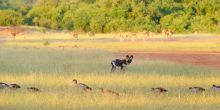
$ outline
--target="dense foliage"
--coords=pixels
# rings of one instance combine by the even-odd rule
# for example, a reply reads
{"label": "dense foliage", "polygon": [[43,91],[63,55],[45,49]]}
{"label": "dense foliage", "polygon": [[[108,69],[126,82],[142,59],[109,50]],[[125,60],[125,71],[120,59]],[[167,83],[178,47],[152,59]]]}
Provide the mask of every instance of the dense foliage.
{"label": "dense foliage", "polygon": [[147,30],[151,31],[158,32],[165,28],[169,28],[177,32],[218,32],[220,29],[220,0],[15,0],[0,0],[0,25],[4,26],[9,25],[29,25],[40,26],[49,28],[54,29],[64,29],[82,31],[107,32],[115,32],[120,30],[129,31],[138,31]]}

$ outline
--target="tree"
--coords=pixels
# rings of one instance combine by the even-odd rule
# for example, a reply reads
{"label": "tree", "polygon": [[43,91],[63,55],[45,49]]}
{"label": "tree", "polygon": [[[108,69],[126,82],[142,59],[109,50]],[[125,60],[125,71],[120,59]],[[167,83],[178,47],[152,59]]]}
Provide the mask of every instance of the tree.
{"label": "tree", "polygon": [[14,25],[19,25],[23,24],[24,18],[23,20],[22,14],[13,10],[0,10],[0,25],[5,26],[11,25],[16,26]]}
{"label": "tree", "polygon": [[108,32],[112,32],[121,30],[128,31],[135,31],[150,30],[155,32],[159,32],[165,28],[169,28],[177,32],[192,32],[196,31],[207,32],[214,32],[219,30],[220,26],[220,1],[218,0],[15,0],[0,0],[0,5],[1,15],[8,15],[6,16],[1,16],[1,25],[32,25],[45,27],[55,29],[65,29],[81,31]]}

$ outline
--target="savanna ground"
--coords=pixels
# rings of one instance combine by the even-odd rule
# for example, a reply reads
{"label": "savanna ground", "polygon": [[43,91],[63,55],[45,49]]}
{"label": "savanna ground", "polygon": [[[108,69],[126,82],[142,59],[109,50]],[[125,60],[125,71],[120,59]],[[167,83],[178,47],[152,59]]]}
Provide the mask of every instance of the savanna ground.
{"label": "savanna ground", "polygon": [[[170,39],[164,38],[163,36],[157,35],[145,41],[138,39],[132,41],[128,40],[122,41],[114,37],[114,34],[99,34],[92,38],[87,37],[85,34],[80,35],[78,41],[69,35],[59,32],[53,32],[45,34],[34,32],[24,34],[27,37],[19,36],[15,39],[8,37],[0,36],[0,81],[10,83],[18,83],[23,87],[15,91],[7,89],[0,90],[0,110],[73,110],[77,109],[82,110],[90,109],[99,110],[107,109],[120,110],[147,110],[145,109],[154,110],[219,110],[220,106],[220,93],[214,93],[211,89],[212,84],[220,85],[220,72],[219,68],[220,50],[220,37],[216,35],[175,35]],[[110,69],[110,61],[115,58],[122,58],[127,54],[134,54],[134,61],[126,68],[126,73],[122,73],[118,71],[114,73],[109,73]],[[75,88],[71,83],[72,79],[76,79],[91,86],[94,91],[87,93],[82,93]],[[111,89],[120,93],[120,97],[108,96],[102,95],[96,90],[101,87]],[[160,86],[167,88],[170,91],[166,94],[159,96],[152,94],[150,88]],[[187,88],[191,86],[202,86],[208,90],[201,94],[194,94],[189,92]],[[25,89],[30,86],[34,86],[40,88],[42,92],[36,93],[31,93]]]}

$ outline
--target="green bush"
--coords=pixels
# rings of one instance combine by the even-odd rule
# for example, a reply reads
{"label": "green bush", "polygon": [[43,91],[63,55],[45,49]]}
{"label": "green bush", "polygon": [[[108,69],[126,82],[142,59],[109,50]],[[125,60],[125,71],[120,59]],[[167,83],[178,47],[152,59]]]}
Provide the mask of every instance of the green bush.
{"label": "green bush", "polygon": [[148,30],[156,32],[162,32],[160,31],[168,27],[178,33],[193,32],[219,32],[220,22],[220,0],[204,0],[200,1],[196,0],[20,0],[16,1],[12,0],[2,0],[0,3],[0,25],[4,26],[11,25],[17,25],[26,24],[31,25],[40,26],[53,29],[63,29],[83,31],[104,32],[113,32],[121,30],[128,31],[137,31]]}
{"label": "green bush", "polygon": [[41,32],[45,34],[47,32],[46,29],[41,29]]}
{"label": "green bush", "polygon": [[24,21],[23,23],[24,19],[21,14],[22,13],[17,12],[13,10],[0,10],[0,24],[1,26],[16,25],[20,25],[24,23]]}
{"label": "green bush", "polygon": [[42,44],[45,46],[49,46],[50,44],[50,42],[48,41],[46,41]]}

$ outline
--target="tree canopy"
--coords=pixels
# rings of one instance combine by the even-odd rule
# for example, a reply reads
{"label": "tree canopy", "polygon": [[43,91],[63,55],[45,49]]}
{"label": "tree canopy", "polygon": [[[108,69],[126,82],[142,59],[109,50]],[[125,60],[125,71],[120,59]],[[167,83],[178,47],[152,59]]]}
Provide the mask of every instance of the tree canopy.
{"label": "tree canopy", "polygon": [[218,32],[220,29],[220,0],[15,0],[0,0],[0,25],[4,26],[17,25],[25,25],[40,26],[53,29],[64,29],[82,31],[89,32],[87,31],[100,32],[116,32],[121,30],[128,31],[141,31],[145,30],[157,32],[160,32],[162,29],[169,28],[173,30],[178,33],[185,32]]}

